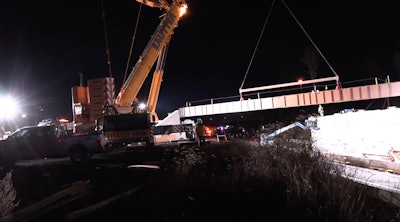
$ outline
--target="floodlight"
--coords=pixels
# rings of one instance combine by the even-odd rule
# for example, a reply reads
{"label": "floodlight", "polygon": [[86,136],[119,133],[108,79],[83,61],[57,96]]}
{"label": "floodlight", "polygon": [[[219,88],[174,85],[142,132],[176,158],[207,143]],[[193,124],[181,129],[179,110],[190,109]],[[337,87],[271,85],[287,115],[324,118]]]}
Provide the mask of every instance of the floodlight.
{"label": "floodlight", "polygon": [[0,109],[0,119],[12,119],[19,111],[19,109],[17,105],[16,100],[12,98],[9,96],[0,96],[0,102],[2,109]]}

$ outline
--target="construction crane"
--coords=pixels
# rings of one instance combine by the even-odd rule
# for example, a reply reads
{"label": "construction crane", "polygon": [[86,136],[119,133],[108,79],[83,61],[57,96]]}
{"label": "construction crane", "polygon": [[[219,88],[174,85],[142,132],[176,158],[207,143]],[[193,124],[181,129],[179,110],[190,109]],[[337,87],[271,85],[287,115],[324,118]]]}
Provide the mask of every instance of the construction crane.
{"label": "construction crane", "polygon": [[184,13],[187,7],[186,3],[183,1],[175,1],[171,4],[164,0],[165,1],[136,0],[151,7],[158,7],[166,10],[162,20],[147,45],[133,69],[121,88],[115,102],[114,106],[118,114],[124,114],[134,112],[132,104],[137,101],[136,97],[157,58],[159,59],[154,73],[148,100],[148,106],[153,115],[155,113],[155,109],[161,84],[166,54],[167,47],[175,27],[177,27],[179,19]]}
{"label": "construction crane", "polygon": [[[153,144],[154,140],[152,130],[152,124],[159,120],[156,111],[156,107],[163,75],[165,60],[168,44],[181,16],[185,13],[188,4],[183,0],[176,0],[169,4],[166,0],[138,0],[136,1],[149,6],[160,8],[166,11],[160,23],[151,37],[145,48],[127,79],[123,84],[113,105],[108,108],[107,115],[103,116],[102,126],[103,134],[102,143],[103,147],[113,148],[120,145],[124,146],[127,144],[136,142],[149,144]],[[158,59],[157,65],[154,72],[148,99],[146,110],[141,110],[134,106],[137,101],[137,96],[145,80],[148,76],[157,59]]]}

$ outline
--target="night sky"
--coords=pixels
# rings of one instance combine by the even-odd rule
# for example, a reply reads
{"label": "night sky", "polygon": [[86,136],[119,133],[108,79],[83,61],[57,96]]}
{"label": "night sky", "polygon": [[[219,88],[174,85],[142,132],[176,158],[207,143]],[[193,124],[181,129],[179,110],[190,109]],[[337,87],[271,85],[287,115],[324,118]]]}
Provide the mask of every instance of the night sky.
{"label": "night sky", "polygon": [[[70,87],[79,85],[79,73],[83,73],[85,86],[89,79],[109,76],[101,4],[101,0],[67,1],[53,1],[3,0],[0,10],[0,93],[13,95],[18,98],[24,109],[30,112],[40,106],[44,109],[43,114],[48,117],[64,116],[72,119]],[[223,97],[238,96],[238,91],[249,66],[258,39],[273,1],[200,1],[188,1],[188,11],[175,30],[170,43],[161,90],[157,107],[160,118],[192,101]],[[346,83],[373,84],[373,78],[385,79],[388,74],[392,82],[400,80],[400,15],[395,1],[351,1],[304,1],[286,0],[285,2],[339,76],[344,88]],[[311,79],[303,62],[306,52],[315,49],[307,37],[282,3],[278,0],[274,5],[263,35],[250,67],[244,86],[246,88],[296,81],[300,77]],[[140,4],[133,0],[103,0],[111,60],[112,74],[115,79],[117,92],[122,83],[134,29]],[[130,66],[133,67],[160,21],[161,10],[143,5]],[[334,75],[325,62],[318,55],[316,78],[329,77]],[[138,97],[142,102],[147,99],[151,72]]]}

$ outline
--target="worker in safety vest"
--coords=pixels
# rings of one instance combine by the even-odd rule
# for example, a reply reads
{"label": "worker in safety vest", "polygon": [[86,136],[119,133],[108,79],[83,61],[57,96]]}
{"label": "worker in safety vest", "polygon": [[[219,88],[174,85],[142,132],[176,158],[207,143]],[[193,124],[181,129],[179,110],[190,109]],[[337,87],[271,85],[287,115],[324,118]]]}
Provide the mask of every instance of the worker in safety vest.
{"label": "worker in safety vest", "polygon": [[324,116],[324,109],[321,104],[320,106],[319,104],[318,111],[318,112],[320,116]]}
{"label": "worker in safety vest", "polygon": [[206,132],[205,127],[201,119],[199,119],[201,118],[197,119],[197,121],[195,129],[197,136],[197,141],[198,147],[202,147],[204,145],[205,141],[205,136]]}

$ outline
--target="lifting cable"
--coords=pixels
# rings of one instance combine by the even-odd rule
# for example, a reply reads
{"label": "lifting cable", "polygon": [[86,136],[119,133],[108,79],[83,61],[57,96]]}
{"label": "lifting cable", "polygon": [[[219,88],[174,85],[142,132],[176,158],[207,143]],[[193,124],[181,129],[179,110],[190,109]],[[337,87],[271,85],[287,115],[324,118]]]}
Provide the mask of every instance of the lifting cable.
{"label": "lifting cable", "polygon": [[[297,23],[300,27],[309,40],[315,48],[326,63],[329,67],[335,76],[338,77],[338,75],[334,69],[332,67],[320,50],[311,38],[303,27],[295,16],[289,8],[284,1],[285,0],[281,0],[281,1],[286,8],[289,12],[293,18]],[[337,87],[339,86],[339,82],[337,82]]]}
{"label": "lifting cable", "polygon": [[136,21],[134,32],[133,34],[131,43],[130,48],[129,55],[128,57],[126,66],[125,71],[123,82],[124,83],[125,83],[127,76],[128,70],[130,63],[132,53],[133,49],[134,42],[136,35],[138,25],[141,12],[142,6],[142,4],[139,4],[139,9]]}
{"label": "lifting cable", "polygon": [[[285,7],[289,12],[293,18],[300,27],[304,33],[320,55],[336,77],[339,77],[335,70],[333,68],[330,64],[317,46],[295,16],[283,0],[281,0],[281,1]],[[244,78],[240,87],[239,90],[242,89],[248,74],[251,65],[253,60],[260,41],[265,28],[271,14],[271,13],[275,0],[272,3],[265,22],[254,51],[248,67],[245,74]],[[340,87],[340,84],[338,80],[335,86]],[[240,98],[242,101],[242,95],[240,92]]]}
{"label": "lifting cable", "polygon": [[112,77],[111,60],[110,57],[110,53],[108,40],[107,29],[105,18],[105,13],[103,0],[101,0],[102,15],[104,28],[105,38],[106,49],[107,61],[108,66],[109,70],[109,77]]}
{"label": "lifting cable", "polygon": [[[243,80],[239,89],[242,89],[243,86],[247,77],[249,70],[254,58],[255,54],[257,50],[263,34],[266,26],[267,24],[272,11],[273,5],[274,7],[275,0],[273,0],[273,1],[270,8],[267,16],[263,26],[262,30],[260,34],[254,51],[251,58],[250,62],[248,66]],[[240,92],[240,98],[242,101],[242,96]]]}

